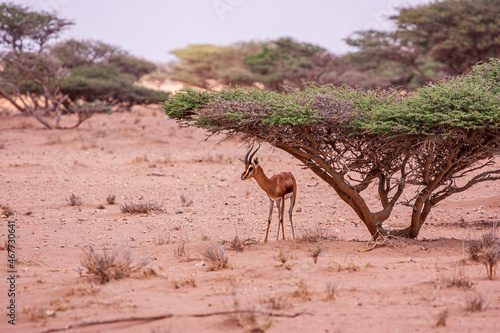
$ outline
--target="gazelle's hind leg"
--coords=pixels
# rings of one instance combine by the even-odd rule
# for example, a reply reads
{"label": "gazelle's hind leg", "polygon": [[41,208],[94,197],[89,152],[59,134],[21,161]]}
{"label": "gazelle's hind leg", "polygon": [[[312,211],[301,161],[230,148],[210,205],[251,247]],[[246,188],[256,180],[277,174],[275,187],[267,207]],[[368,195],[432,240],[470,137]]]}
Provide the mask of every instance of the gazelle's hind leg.
{"label": "gazelle's hind leg", "polygon": [[285,203],[285,199],[283,196],[283,199],[281,201],[282,204],[281,209],[281,218],[280,222],[282,231],[282,239],[285,240],[284,225],[284,215]]}
{"label": "gazelle's hind leg", "polygon": [[276,200],[277,208],[278,208],[279,218],[278,229],[277,236],[276,240],[279,240],[280,227],[282,228],[283,234],[283,238],[284,240],[284,235],[283,220],[283,216],[284,200],[280,199]]}
{"label": "gazelle's hind leg", "polygon": [[272,213],[274,205],[274,202],[271,198],[270,201],[270,207],[268,219],[268,224],[266,232],[266,234],[265,238],[264,243],[267,243],[268,239],[268,235],[270,227],[272,215]]}
{"label": "gazelle's hind leg", "polygon": [[296,196],[294,195],[293,194],[290,198],[289,216],[290,224],[291,224],[292,234],[293,240],[295,240],[294,228],[292,218],[293,208],[294,208]]}

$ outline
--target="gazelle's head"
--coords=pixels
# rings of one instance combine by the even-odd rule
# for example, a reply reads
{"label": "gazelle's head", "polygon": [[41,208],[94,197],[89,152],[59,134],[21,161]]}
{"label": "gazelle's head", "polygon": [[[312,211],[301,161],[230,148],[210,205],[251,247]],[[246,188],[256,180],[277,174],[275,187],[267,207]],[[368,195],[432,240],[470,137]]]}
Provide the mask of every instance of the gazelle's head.
{"label": "gazelle's head", "polygon": [[241,176],[241,179],[244,180],[252,178],[254,176],[256,169],[258,165],[258,158],[253,159],[254,156],[259,149],[260,147],[260,143],[259,146],[252,152],[254,146],[252,145],[245,155],[245,159],[244,160],[240,159],[245,165],[245,169]]}

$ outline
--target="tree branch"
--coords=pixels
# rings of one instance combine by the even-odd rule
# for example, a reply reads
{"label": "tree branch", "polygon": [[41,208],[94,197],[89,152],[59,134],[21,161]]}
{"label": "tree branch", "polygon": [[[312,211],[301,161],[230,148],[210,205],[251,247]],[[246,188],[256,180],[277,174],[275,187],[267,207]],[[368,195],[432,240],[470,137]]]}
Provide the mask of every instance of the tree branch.
{"label": "tree branch", "polygon": [[234,310],[230,311],[224,311],[193,314],[176,314],[170,313],[152,316],[137,316],[104,320],[90,321],[85,321],[68,325],[61,327],[48,329],[40,332],[43,333],[58,332],[78,328],[102,325],[126,322],[135,322],[140,321],[151,322],[166,319],[177,317],[178,318],[200,318],[225,315],[224,316],[250,313],[253,314],[264,315],[273,317],[294,318],[304,315],[313,315],[313,314],[303,311],[290,314],[263,311],[249,310]]}

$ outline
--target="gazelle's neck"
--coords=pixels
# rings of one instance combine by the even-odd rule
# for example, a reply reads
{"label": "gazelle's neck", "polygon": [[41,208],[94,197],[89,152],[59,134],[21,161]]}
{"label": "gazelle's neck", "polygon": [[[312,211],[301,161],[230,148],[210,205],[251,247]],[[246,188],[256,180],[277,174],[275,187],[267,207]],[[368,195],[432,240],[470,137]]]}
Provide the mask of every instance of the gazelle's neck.
{"label": "gazelle's neck", "polygon": [[266,176],[261,166],[257,164],[253,178],[257,181],[258,185],[267,193],[270,193],[271,189],[271,183],[270,179]]}

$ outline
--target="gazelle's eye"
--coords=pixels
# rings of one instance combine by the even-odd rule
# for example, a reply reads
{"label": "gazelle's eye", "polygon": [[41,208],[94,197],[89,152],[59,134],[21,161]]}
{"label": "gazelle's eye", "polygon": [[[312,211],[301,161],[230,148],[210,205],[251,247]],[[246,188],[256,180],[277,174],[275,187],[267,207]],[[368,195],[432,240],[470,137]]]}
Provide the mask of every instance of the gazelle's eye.
{"label": "gazelle's eye", "polygon": [[248,169],[249,172],[253,171],[253,167],[251,165]]}

